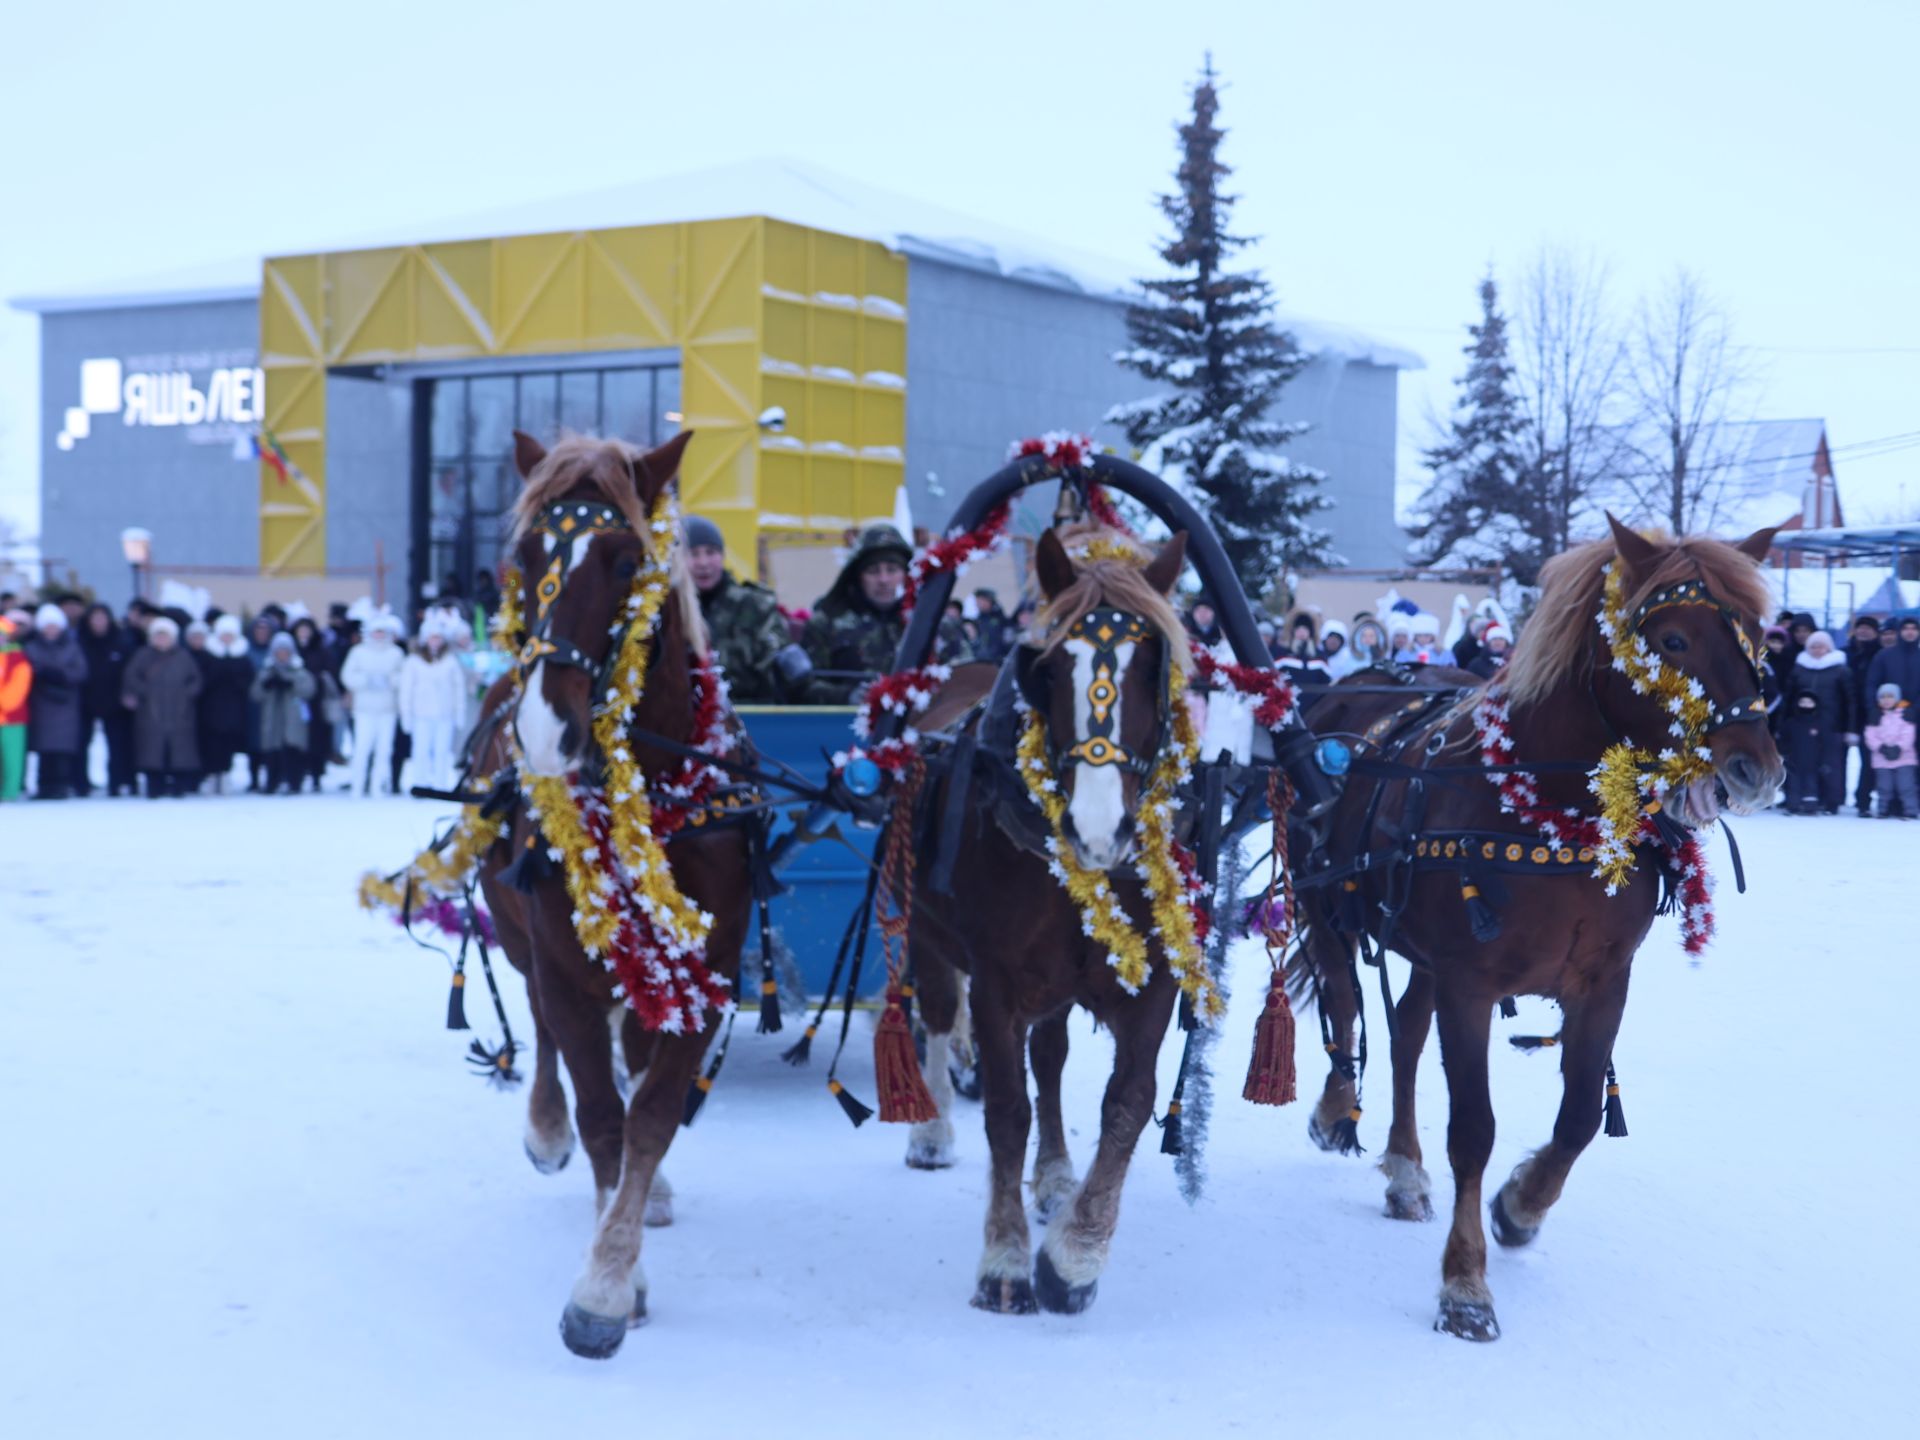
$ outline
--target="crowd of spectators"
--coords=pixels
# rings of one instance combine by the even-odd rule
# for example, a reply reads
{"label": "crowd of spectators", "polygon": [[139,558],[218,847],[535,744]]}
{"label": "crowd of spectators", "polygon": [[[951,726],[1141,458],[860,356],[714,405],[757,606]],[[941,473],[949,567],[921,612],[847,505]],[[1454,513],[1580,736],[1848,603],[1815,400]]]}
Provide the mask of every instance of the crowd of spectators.
{"label": "crowd of spectators", "polygon": [[423,611],[411,647],[398,618],[367,603],[333,606],[324,624],[299,604],[269,604],[249,618],[215,609],[198,616],[135,599],[123,615],[68,592],[29,609],[15,595],[0,596],[0,801],[22,796],[33,758],[33,799],[58,800],[93,795],[175,797],[201,792],[316,793],[325,788],[399,792],[405,770],[413,783],[445,789],[455,777],[457,743],[498,663],[479,637],[483,614],[450,604]]}
{"label": "crowd of spectators", "polygon": [[[1807,613],[1783,611],[1764,633],[1763,679],[1772,732],[1788,770],[1784,809],[1793,814],[1837,814],[1849,805],[1862,817],[1918,818],[1912,701],[1920,694],[1920,618],[1910,615],[1884,620],[1865,614],[1855,617],[1844,648]],[[1858,764],[1849,796],[1848,752],[1857,752]]]}

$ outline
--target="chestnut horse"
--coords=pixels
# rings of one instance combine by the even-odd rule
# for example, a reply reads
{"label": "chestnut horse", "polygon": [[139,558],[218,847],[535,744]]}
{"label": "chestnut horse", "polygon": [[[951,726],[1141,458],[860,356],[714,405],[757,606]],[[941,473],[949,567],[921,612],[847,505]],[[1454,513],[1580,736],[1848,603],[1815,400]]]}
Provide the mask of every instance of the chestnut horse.
{"label": "chestnut horse", "polygon": [[[1330,690],[1307,715],[1316,734],[1405,738],[1400,763],[1436,772],[1423,784],[1355,775],[1332,817],[1329,859],[1347,880],[1303,889],[1307,935],[1303,952],[1340,1061],[1351,1053],[1357,1001],[1356,927],[1413,963],[1392,1029],[1393,1117],[1383,1161],[1390,1217],[1429,1220],[1432,1210],[1414,1114],[1415,1071],[1431,1022],[1437,1018],[1450,1103],[1447,1143],[1456,1189],[1436,1329],[1474,1341],[1498,1338],[1480,1214],[1482,1179],[1495,1135],[1486,1060],[1492,1012],[1502,996],[1548,996],[1560,1005],[1563,1097],[1550,1141],[1518,1166],[1490,1205],[1494,1237],[1508,1247],[1530,1243],[1602,1119],[1611,1054],[1626,1000],[1631,962],[1651,926],[1671,853],[1659,844],[1638,847],[1631,882],[1611,897],[1583,862],[1562,873],[1520,869],[1486,880],[1460,863],[1411,864],[1416,835],[1475,838],[1473,850],[1560,862],[1562,847],[1539,847],[1540,833],[1502,808],[1494,774],[1476,773],[1482,683],[1461,671],[1427,670],[1421,683],[1457,681],[1463,693],[1396,729],[1389,719],[1416,697]],[[1657,751],[1672,744],[1673,717],[1618,670],[1598,623],[1608,562],[1620,565],[1628,618],[1653,653],[1702,687],[1715,717],[1698,741],[1710,749],[1713,776],[1664,799],[1668,815],[1695,829],[1712,824],[1722,795],[1736,814],[1768,806],[1783,777],[1781,761],[1754,701],[1760,687],[1745,637],[1757,634],[1768,595],[1757,568],[1775,533],[1767,529],[1734,546],[1711,539],[1652,540],[1613,522],[1613,535],[1558,556],[1543,572],[1544,595],[1494,690],[1509,706],[1512,761],[1542,765],[1533,777],[1542,806],[1587,814],[1593,808],[1585,772],[1624,737]],[[1327,1081],[1309,1130],[1329,1150],[1357,1098],[1350,1065],[1337,1065]],[[1363,672],[1345,682],[1381,689],[1381,674]],[[1672,586],[1701,585],[1676,602]],[[1399,846],[1403,864],[1378,863]]]}
{"label": "chestnut horse", "polygon": [[[710,1011],[700,1032],[642,1036],[608,969],[584,952],[571,918],[574,906],[557,867],[529,880],[525,892],[501,878],[507,865],[538,841],[522,804],[508,833],[481,863],[481,881],[504,951],[526,977],[537,1045],[526,1148],[538,1168],[563,1167],[574,1143],[556,1064],[562,1058],[572,1081],[578,1133],[593,1168],[598,1221],[587,1259],[562,1315],[561,1336],[574,1353],[604,1359],[646,1315],[646,1284],[639,1263],[643,1218],[717,1018]],[[489,693],[477,733],[486,737],[474,763],[477,775],[493,775],[510,761],[509,726],[523,767],[536,775],[562,775],[596,766],[592,719],[599,676],[621,641],[631,581],[653,542],[646,519],[676,476],[688,432],[646,454],[618,441],[568,438],[549,451],[516,431],[516,463],[525,483],[514,510],[513,552],[524,580],[520,614],[536,614],[535,585],[559,547],[570,547],[561,587],[549,600],[541,635],[549,643],[514,683],[504,680]],[[676,885],[714,918],[704,958],[714,973],[736,981],[751,899],[747,832],[702,827],[677,834],[667,852]],[[693,742],[692,664],[706,642],[697,604],[676,565],[673,589],[661,611],[633,728],[685,743]],[[541,522],[561,502],[611,506],[626,523],[564,540]],[[671,773],[679,758],[636,741],[632,756],[649,780]],[[623,1032],[626,1067],[639,1081],[624,1103],[615,1069],[614,1031]],[[653,1195],[652,1220],[663,1219],[660,1195]]]}
{"label": "chestnut horse", "polygon": [[[970,975],[969,999],[993,1174],[973,1305],[999,1313],[1078,1312],[1091,1303],[1115,1232],[1121,1188],[1138,1137],[1153,1113],[1157,1057],[1179,990],[1156,944],[1151,975],[1137,993],[1126,993],[1102,946],[1084,934],[1081,913],[1051,870],[1044,848],[1045,822],[1021,787],[1004,734],[994,741],[992,703],[972,721],[987,753],[971,781],[948,894],[923,881],[916,887],[908,950],[928,1037],[926,1073],[940,1117],[913,1127],[907,1163],[928,1170],[951,1163],[953,1092],[946,1065],[962,970]],[[1040,618],[1041,645],[1018,649],[1002,671],[998,695],[1003,713],[1014,685],[1041,710],[1066,807],[1062,829],[1082,867],[1107,874],[1112,890],[1141,935],[1153,928],[1132,855],[1143,774],[1170,733],[1168,666],[1190,664],[1189,645],[1167,597],[1184,561],[1185,535],[1180,533],[1143,567],[1117,558],[1096,559],[1077,569],[1056,531],[1048,530],[1037,546],[1035,570],[1047,603]],[[1060,1112],[1059,1082],[1067,1051],[1066,1016],[1077,1002],[1113,1033],[1115,1051],[1095,1160],[1077,1190]],[[1025,1065],[1030,1033],[1041,1102],[1041,1134],[1033,1181],[1038,1219],[1052,1222],[1040,1253],[1032,1255],[1021,1189],[1031,1120]],[[1068,632],[1097,609],[1139,621],[1101,670],[1091,643]],[[934,818],[945,813],[950,774],[929,785],[925,803]],[[1090,713],[1102,710],[1103,749],[1090,749]],[[1026,818],[1024,840],[1001,822],[1008,809]]]}

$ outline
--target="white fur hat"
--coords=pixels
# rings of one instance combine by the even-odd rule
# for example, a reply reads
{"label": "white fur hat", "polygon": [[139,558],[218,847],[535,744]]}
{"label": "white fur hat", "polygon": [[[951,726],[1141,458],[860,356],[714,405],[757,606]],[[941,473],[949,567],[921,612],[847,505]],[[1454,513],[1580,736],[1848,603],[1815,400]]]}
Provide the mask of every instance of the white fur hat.
{"label": "white fur hat", "polygon": [[157,633],[164,633],[176,639],[180,636],[179,625],[172,619],[164,615],[152,617],[148,624],[147,631],[149,637]]}
{"label": "white fur hat", "polygon": [[34,614],[33,623],[36,629],[52,628],[63,631],[68,628],[69,623],[66,614],[58,605],[48,603],[40,605]]}
{"label": "white fur hat", "polygon": [[1430,634],[1438,638],[1441,627],[1437,617],[1427,612],[1422,612],[1412,617],[1409,623],[1411,635],[1419,635]]}
{"label": "white fur hat", "polygon": [[241,619],[237,614],[227,613],[220,616],[213,624],[213,632],[216,636],[229,637],[239,637],[242,633]]}

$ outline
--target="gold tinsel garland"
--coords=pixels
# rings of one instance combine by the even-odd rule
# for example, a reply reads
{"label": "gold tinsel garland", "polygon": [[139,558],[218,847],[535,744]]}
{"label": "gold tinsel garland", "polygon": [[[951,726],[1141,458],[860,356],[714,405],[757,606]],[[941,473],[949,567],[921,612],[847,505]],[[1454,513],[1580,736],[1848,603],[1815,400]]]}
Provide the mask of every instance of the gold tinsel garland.
{"label": "gold tinsel garland", "polygon": [[397,916],[405,909],[409,882],[415,893],[447,898],[461,893],[484,853],[497,841],[505,825],[501,817],[483,817],[479,806],[464,806],[454,830],[441,845],[423,850],[398,874],[389,878],[370,871],[362,876],[358,889],[359,904],[369,910],[384,908]]}
{"label": "gold tinsel garland", "polygon": [[[1168,671],[1172,742],[1158,757],[1138,804],[1140,859],[1136,869],[1146,885],[1150,904],[1153,931],[1181,988],[1204,1023],[1218,1019],[1224,1008],[1201,954],[1185,881],[1174,855],[1173,822],[1178,787],[1188,778],[1200,740],[1186,702],[1187,678],[1179,666]],[[1048,761],[1044,720],[1030,711],[1016,750],[1017,766],[1029,793],[1049,823],[1049,868],[1081,912],[1083,932],[1106,948],[1123,989],[1136,994],[1151,974],[1146,940],[1134,926],[1104,873],[1083,868],[1065,838],[1062,821],[1067,804]]]}
{"label": "gold tinsel garland", "polygon": [[1598,624],[1613,657],[1613,668],[1625,675],[1637,694],[1654,700],[1671,718],[1668,730],[1674,742],[1658,751],[1623,742],[1610,746],[1589,776],[1589,788],[1599,802],[1596,876],[1605,881],[1610,895],[1628,883],[1634,870],[1633,847],[1645,819],[1678,790],[1713,773],[1712,756],[1703,742],[1712,709],[1701,682],[1662,661],[1636,629],[1628,613],[1621,568],[1617,562],[1608,566]]}

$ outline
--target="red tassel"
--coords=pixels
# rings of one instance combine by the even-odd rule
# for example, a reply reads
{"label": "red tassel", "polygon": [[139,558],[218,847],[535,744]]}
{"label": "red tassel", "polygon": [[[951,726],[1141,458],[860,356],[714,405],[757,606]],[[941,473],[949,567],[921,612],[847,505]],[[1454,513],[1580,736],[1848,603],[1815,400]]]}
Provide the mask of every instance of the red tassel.
{"label": "red tassel", "polygon": [[1274,970],[1263,1011],[1256,1024],[1252,1057],[1242,1096],[1251,1103],[1279,1106],[1291,1103],[1297,1098],[1295,1056],[1295,1021],[1285,990],[1283,972]]}
{"label": "red tassel", "polygon": [[875,1064],[879,1119],[884,1123],[924,1123],[938,1118],[938,1109],[924,1081],[904,1011],[901,992],[891,989],[886,992],[885,1004],[875,1036]]}

